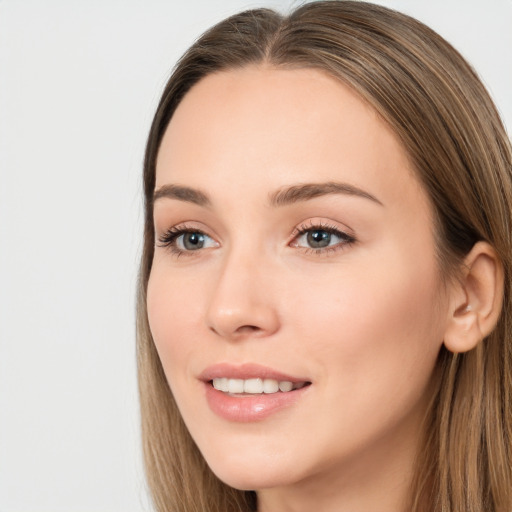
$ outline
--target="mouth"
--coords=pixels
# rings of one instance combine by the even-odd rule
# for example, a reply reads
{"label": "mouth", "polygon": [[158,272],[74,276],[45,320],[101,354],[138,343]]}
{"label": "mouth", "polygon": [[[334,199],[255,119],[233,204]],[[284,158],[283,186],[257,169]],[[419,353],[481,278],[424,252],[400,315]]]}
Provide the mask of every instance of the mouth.
{"label": "mouth", "polygon": [[282,410],[292,408],[300,401],[304,400],[303,396],[309,395],[308,389],[313,383],[305,378],[297,378],[261,365],[253,364],[234,365],[225,363],[220,363],[207,368],[200,376],[200,380],[204,382],[206,400],[211,410],[226,421],[244,423],[261,421]]}
{"label": "mouth", "polygon": [[216,377],[209,381],[213,388],[224,393],[231,395],[256,395],[282,393],[288,393],[292,391],[301,389],[306,386],[312,384],[307,381],[300,381],[294,382],[287,380],[280,380],[268,378],[252,378],[246,379],[223,377]]}

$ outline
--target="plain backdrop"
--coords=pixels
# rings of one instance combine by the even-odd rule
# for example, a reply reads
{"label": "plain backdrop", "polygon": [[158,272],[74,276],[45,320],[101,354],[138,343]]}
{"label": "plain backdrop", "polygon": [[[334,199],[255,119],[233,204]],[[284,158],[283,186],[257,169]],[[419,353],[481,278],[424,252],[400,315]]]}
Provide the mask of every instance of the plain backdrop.
{"label": "plain backdrop", "polygon": [[[297,2],[278,0],[262,2],[239,0],[82,0],[0,0],[0,512],[150,512],[141,463],[134,349],[134,297],[141,232],[141,167],[146,136],[159,95],[176,60],[200,33],[215,22],[238,10],[264,5],[285,11]],[[476,67],[493,96],[510,130],[512,121],[512,0],[390,0],[379,2],[403,11],[426,22],[452,42]]]}

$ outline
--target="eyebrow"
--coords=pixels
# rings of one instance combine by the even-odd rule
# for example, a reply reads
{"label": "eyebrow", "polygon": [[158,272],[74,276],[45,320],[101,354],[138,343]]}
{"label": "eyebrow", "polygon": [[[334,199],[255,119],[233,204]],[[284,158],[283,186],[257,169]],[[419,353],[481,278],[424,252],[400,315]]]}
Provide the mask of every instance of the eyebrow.
{"label": "eyebrow", "polygon": [[270,196],[270,204],[273,206],[280,206],[289,205],[297,202],[306,201],[321,196],[333,194],[340,194],[359,197],[367,199],[379,205],[383,206],[382,202],[370,193],[350,184],[335,182],[327,182],[323,183],[310,183],[294,185],[277,191]]}
{"label": "eyebrow", "polygon": [[[350,184],[335,182],[327,182],[323,183],[310,183],[294,185],[281,189],[269,195],[271,206],[276,207],[284,206],[313,199],[321,196],[333,194],[340,194],[360,197],[371,201],[379,205],[383,206],[382,202],[370,193]],[[211,206],[211,201],[205,193],[199,190],[185,186],[172,184],[166,184],[154,191],[153,198],[154,202],[162,198],[174,199],[199,205],[200,206]]]}
{"label": "eyebrow", "polygon": [[153,198],[153,203],[159,199],[164,198],[174,199],[192,203],[202,206],[210,206],[211,202],[207,195],[199,190],[184,186],[172,184],[166,184],[154,191]]}

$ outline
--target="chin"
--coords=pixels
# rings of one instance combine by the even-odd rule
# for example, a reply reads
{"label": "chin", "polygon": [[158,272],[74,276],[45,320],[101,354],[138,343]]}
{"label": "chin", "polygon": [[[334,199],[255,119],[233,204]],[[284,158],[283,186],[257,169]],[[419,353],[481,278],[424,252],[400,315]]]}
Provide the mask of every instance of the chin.
{"label": "chin", "polygon": [[257,491],[270,488],[288,485],[292,483],[289,478],[284,478],[285,471],[278,471],[277,474],[271,471],[264,474],[255,474],[259,471],[255,470],[250,463],[246,463],[244,468],[231,468],[210,466],[214,474],[223,482],[231,487],[239,490],[248,491],[252,490]]}
{"label": "chin", "polygon": [[298,464],[296,458],[291,458],[293,464],[273,453],[265,453],[248,450],[242,451],[238,450],[237,453],[225,453],[220,456],[214,456],[210,454],[206,454],[205,460],[212,471],[221,481],[236,489],[243,490],[259,490],[274,487],[288,485],[301,478],[297,472]]}

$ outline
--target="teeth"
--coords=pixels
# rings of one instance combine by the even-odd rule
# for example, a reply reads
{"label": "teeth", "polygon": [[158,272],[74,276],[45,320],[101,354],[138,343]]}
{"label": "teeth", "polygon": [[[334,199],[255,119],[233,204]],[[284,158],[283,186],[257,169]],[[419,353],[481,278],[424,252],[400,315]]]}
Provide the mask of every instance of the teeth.
{"label": "teeth", "polygon": [[271,379],[265,379],[263,382],[263,392],[269,394],[278,392],[279,388],[279,386],[278,381]]}
{"label": "teeth", "polygon": [[281,392],[287,392],[292,390],[293,386],[292,382],[284,381],[283,382],[279,382],[279,388]]}
{"label": "teeth", "polygon": [[248,379],[244,381],[244,392],[246,393],[255,394],[259,394],[263,392],[263,383],[262,379],[258,378],[254,378],[252,379]]}
{"label": "teeth", "polygon": [[241,379],[229,379],[228,382],[228,392],[231,393],[236,394],[243,393],[244,391],[244,381]]}
{"label": "teeth", "polygon": [[269,394],[277,393],[278,391],[287,392],[304,387],[305,382],[293,383],[289,381],[279,381],[272,379],[253,378],[244,380],[242,379],[220,378],[213,378],[213,387],[217,390],[232,394],[240,394],[244,393],[249,394],[260,394],[264,393]]}
{"label": "teeth", "polygon": [[225,378],[220,378],[215,380],[219,381],[218,382],[218,389],[224,392],[228,392],[229,390],[229,383],[228,385],[229,379]]}

